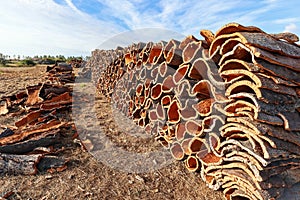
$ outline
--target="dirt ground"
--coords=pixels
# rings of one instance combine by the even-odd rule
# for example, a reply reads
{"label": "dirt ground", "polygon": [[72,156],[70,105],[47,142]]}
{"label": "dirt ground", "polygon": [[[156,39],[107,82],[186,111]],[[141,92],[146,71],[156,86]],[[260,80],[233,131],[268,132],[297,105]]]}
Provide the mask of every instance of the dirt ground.
{"label": "dirt ground", "polygon": [[[0,197],[12,191],[13,195],[8,199],[114,199],[183,199],[216,200],[223,199],[221,191],[213,191],[207,187],[200,177],[200,173],[191,173],[186,170],[183,162],[174,162],[160,169],[153,171],[139,174],[122,171],[98,161],[78,144],[66,133],[65,139],[61,142],[64,146],[63,151],[59,152],[59,156],[69,160],[68,167],[65,171],[53,174],[45,172],[30,176],[14,175],[0,177]],[[110,138],[112,142],[125,149],[132,151],[142,152],[158,148],[157,144],[151,139],[144,139],[140,140],[130,136],[119,130],[115,130],[114,114],[104,97],[98,96],[96,100],[97,122],[105,130],[105,134]],[[36,84],[42,81],[43,74],[45,73],[45,65],[31,68],[0,68],[0,97],[15,93],[28,85]],[[13,125],[15,119],[9,119],[4,116],[0,116],[0,125]]]}

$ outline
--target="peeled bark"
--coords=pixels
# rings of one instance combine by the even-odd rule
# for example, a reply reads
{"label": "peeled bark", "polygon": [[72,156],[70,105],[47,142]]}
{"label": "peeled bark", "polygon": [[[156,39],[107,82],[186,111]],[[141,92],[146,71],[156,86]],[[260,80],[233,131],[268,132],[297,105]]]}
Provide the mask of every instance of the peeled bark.
{"label": "peeled bark", "polygon": [[18,155],[2,154],[1,152],[0,157],[0,175],[9,174],[27,174],[32,175],[37,173],[37,168],[36,166],[42,157],[42,155],[41,154],[33,155]]}
{"label": "peeled bark", "polygon": [[[47,67],[47,71],[46,76],[42,78],[47,81],[35,85],[29,86],[16,94],[0,99],[0,114],[19,118],[15,122],[15,126],[10,126],[0,125],[5,128],[3,132],[0,132],[0,175],[11,174],[36,174],[41,169],[56,171],[61,171],[66,169],[66,161],[57,162],[58,158],[54,155],[52,160],[49,160],[46,154],[53,153],[58,150],[51,147],[55,144],[61,143],[62,130],[66,127],[71,127],[70,123],[66,122],[70,120],[70,106],[72,102],[71,87],[64,84],[66,83],[73,82],[74,78],[71,65],[60,64],[51,67]],[[18,116],[24,113],[20,118]],[[44,162],[47,157],[48,161]]]}
{"label": "peeled bark", "polygon": [[[223,189],[226,199],[236,199],[241,198],[253,200],[270,199],[278,199],[288,196],[292,198],[297,197],[295,193],[287,194],[287,190],[293,192],[299,187],[300,177],[294,174],[299,171],[300,133],[300,108],[299,104],[300,92],[300,46],[294,43],[299,40],[296,35],[288,33],[269,34],[256,27],[250,26],[246,27],[236,23],[231,23],[224,26],[214,34],[207,30],[203,30],[199,33],[204,37],[205,41],[189,36],[182,41],[171,40],[163,43],[152,43],[142,46],[142,50],[138,51],[135,44],[123,50],[95,50],[90,63],[95,79],[98,84],[98,90],[112,100],[118,109],[144,129],[147,133],[151,132],[164,147],[169,148],[174,159],[184,161],[188,171],[199,172],[202,178],[211,189]],[[123,74],[116,76],[118,69],[124,70]],[[119,55],[118,58],[111,56],[112,52]],[[156,123],[155,129],[151,126]],[[103,66],[101,71],[98,66]]]}

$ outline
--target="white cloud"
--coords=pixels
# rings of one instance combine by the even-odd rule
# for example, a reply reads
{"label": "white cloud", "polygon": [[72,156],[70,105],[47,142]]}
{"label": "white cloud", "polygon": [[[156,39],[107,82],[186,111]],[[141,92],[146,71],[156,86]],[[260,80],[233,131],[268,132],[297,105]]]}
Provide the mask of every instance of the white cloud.
{"label": "white cloud", "polygon": [[300,18],[292,17],[294,18],[285,18],[274,20],[274,23],[280,24],[293,23],[294,23],[300,20]]}
{"label": "white cloud", "polygon": [[299,30],[297,26],[293,23],[286,25],[284,31],[282,32],[288,32],[295,33]]}
{"label": "white cloud", "polygon": [[[192,34],[200,38],[199,29],[208,29],[215,31],[225,24],[233,21],[246,25],[252,25],[257,26],[268,32],[281,32],[284,28],[299,34],[299,18],[293,5],[282,0],[245,1],[239,0],[229,0],[225,1],[213,0],[208,1],[200,0],[191,0],[187,1],[177,0],[98,0],[99,5],[96,5],[97,0],[93,0],[94,4],[86,7],[98,6],[96,11],[91,14],[84,12],[81,6],[91,3],[91,1],[85,0],[61,0],[62,4],[55,3],[54,0],[16,0],[1,2],[0,13],[0,52],[6,54],[34,55],[35,54],[57,54],[76,55],[87,54],[108,39],[127,30],[132,30],[144,28],[160,28],[167,29],[187,35]],[[158,36],[162,33],[150,33]],[[284,12],[281,7],[285,8]]]}
{"label": "white cloud", "polygon": [[76,12],[81,15],[85,15],[72,3],[72,0],[65,0],[65,1],[70,8]]}
{"label": "white cloud", "polygon": [[0,12],[0,52],[7,54],[33,55],[38,54],[44,54],[87,55],[98,45],[113,34],[118,33],[123,28],[105,21],[97,20],[86,14],[82,13],[74,12],[75,6],[71,8],[65,5],[59,5],[50,0],[18,0],[14,1],[5,1],[1,3]]}
{"label": "white cloud", "polygon": [[158,13],[152,13],[147,10],[148,9],[144,10],[142,8],[145,1],[141,2],[141,0],[137,1],[138,0],[129,1],[131,0],[113,0],[115,1],[107,0],[98,0],[100,3],[105,4],[104,13],[104,15],[112,16],[118,19],[126,24],[126,26],[130,29],[148,28],[152,28],[163,27],[163,24],[161,20],[157,20],[156,16],[154,15]]}
{"label": "white cloud", "polygon": [[[105,0],[97,0],[107,6],[105,14],[110,14],[119,19],[130,29],[156,27],[165,28],[180,32],[184,34],[194,34],[199,37],[199,29],[210,29],[215,31],[223,25],[230,22],[237,22],[246,25],[255,25],[257,22],[262,23],[259,18],[264,16],[268,12],[277,6],[277,0],[266,0],[257,2],[253,1],[231,0],[224,1],[214,0],[206,1],[192,0],[188,1],[176,0],[161,0],[149,5],[149,8],[143,9],[143,5],[150,1],[144,1],[141,3],[136,3],[136,1],[130,0],[117,0],[113,1]],[[153,11],[152,7],[160,8]],[[122,8],[120,13],[120,4]]]}
{"label": "white cloud", "polygon": [[124,47],[131,45],[133,43],[143,42],[146,43],[151,41],[152,42],[169,41],[170,39],[183,40],[185,37],[185,35],[170,30],[159,28],[145,28],[141,29],[136,29],[131,31],[127,31],[119,34],[107,40],[96,48],[101,49],[115,49],[117,46]]}

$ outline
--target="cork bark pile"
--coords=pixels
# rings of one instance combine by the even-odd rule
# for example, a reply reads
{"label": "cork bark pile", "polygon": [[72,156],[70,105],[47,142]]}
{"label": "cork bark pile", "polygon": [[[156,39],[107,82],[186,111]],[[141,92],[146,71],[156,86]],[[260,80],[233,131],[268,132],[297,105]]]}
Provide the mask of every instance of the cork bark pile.
{"label": "cork bark pile", "polygon": [[61,159],[56,156],[58,149],[52,147],[60,142],[64,130],[69,129],[73,127],[69,116],[72,102],[72,88],[65,83],[73,83],[75,78],[72,71],[72,67],[68,65],[61,64],[47,67],[47,71],[45,81],[36,85],[28,86],[22,91],[19,91],[12,95],[0,98],[0,115],[8,117],[8,119],[17,118],[12,127],[5,124],[1,124],[2,131],[0,133],[0,175],[7,174],[35,174],[39,171],[47,171],[52,172],[66,169],[66,160]]}
{"label": "cork bark pile", "polygon": [[292,199],[300,196],[300,50],[297,36],[291,33],[269,34],[256,27],[247,27],[234,23],[230,23],[219,29],[215,34],[206,29],[199,32],[205,38],[202,40],[190,35],[181,41],[175,40],[134,44],[124,48],[119,47],[114,50],[95,50],[86,66],[91,69],[92,79],[97,85],[98,92],[102,93],[112,100],[113,105],[145,130],[145,134],[150,134],[165,147],[169,149],[174,159],[184,161],[187,169],[192,172],[198,172],[202,180],[206,182],[209,188],[223,190],[226,199]]}

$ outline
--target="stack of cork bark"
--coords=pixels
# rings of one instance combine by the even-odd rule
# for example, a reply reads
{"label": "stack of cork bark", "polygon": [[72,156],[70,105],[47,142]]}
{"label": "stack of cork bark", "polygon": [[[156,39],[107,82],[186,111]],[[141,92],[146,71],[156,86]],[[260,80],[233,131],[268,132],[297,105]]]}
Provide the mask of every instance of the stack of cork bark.
{"label": "stack of cork bark", "polygon": [[60,142],[64,130],[72,128],[71,120],[69,114],[71,109],[72,99],[71,93],[73,89],[65,83],[73,82],[75,77],[70,65],[59,64],[59,65],[48,67],[45,79],[41,84],[26,87],[24,91],[20,91],[13,95],[0,98],[1,105],[0,110],[0,115],[9,119],[16,119],[13,126],[11,125],[1,124],[0,139],[0,175],[7,174],[36,174],[39,170],[43,171],[47,170],[51,172],[64,170],[66,167],[66,161],[55,156],[56,149],[52,146]]}
{"label": "stack of cork bark", "polygon": [[200,173],[201,177],[211,189],[222,189],[227,199],[235,199],[242,198],[254,200],[259,199],[277,199],[294,198],[299,196],[300,178],[300,49],[297,36],[290,33],[268,34],[256,27],[247,27],[231,22],[223,27],[214,34],[206,29],[200,32],[205,40],[200,40],[192,36],[188,36],[182,41],[173,40],[156,43],[138,43],[125,48],[118,48],[114,50],[95,50],[90,61],[87,65],[91,68],[93,80],[97,83],[98,91],[110,98],[114,106],[155,138],[159,142],[171,151],[172,156],[177,160],[183,160],[189,171]]}

